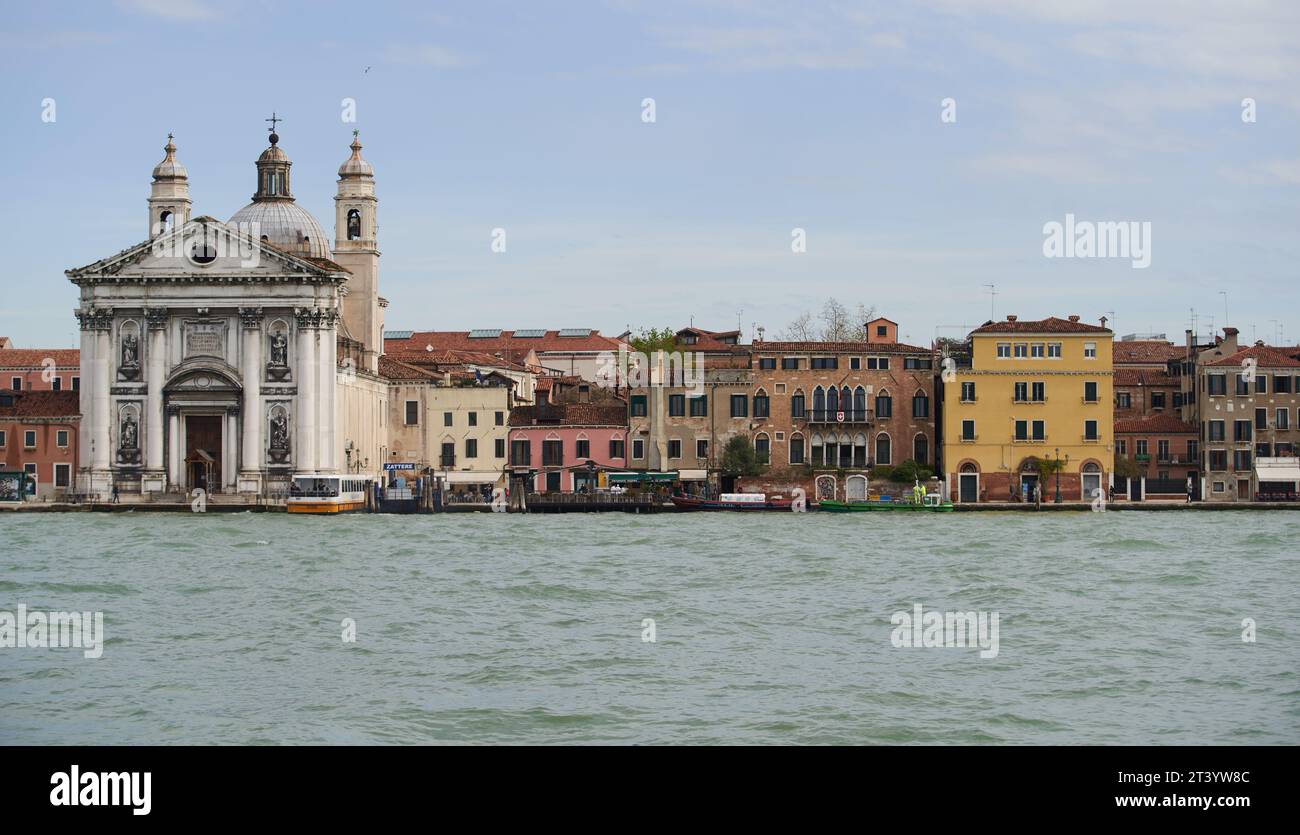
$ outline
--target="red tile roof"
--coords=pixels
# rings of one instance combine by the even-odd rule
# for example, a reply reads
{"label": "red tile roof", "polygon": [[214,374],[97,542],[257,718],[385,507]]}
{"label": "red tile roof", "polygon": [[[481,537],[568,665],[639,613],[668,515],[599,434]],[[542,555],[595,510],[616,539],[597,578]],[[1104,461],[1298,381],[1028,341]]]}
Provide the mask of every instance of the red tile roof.
{"label": "red tile roof", "polygon": [[975,334],[1022,333],[1026,334],[1039,333],[1111,333],[1110,329],[1100,326],[1054,317],[1049,317],[1042,320],[1006,320],[998,322],[988,321],[970,333]]}
{"label": "red tile roof", "polygon": [[1266,346],[1258,345],[1242,349],[1231,355],[1215,361],[1207,363],[1208,366],[1236,366],[1240,367],[1243,361],[1249,358],[1255,359],[1259,368],[1295,368],[1300,367],[1300,361],[1289,355],[1285,351]]}
{"label": "red tile roof", "polygon": [[37,369],[42,368],[47,358],[53,359],[57,368],[80,368],[80,349],[27,349],[7,348],[0,351],[0,369]]}
{"label": "red tile roof", "polygon": [[1180,420],[1172,415],[1166,414],[1160,414],[1141,418],[1118,420],[1114,422],[1113,431],[1118,434],[1198,434],[1198,429],[1193,425]]}
{"label": "red tile roof", "polygon": [[1113,384],[1117,386],[1179,386],[1179,378],[1159,370],[1148,368],[1119,368],[1114,371]]}
{"label": "red tile roof", "polygon": [[1181,346],[1176,346],[1166,341],[1148,340],[1121,341],[1113,342],[1113,364],[1117,366],[1127,364],[1164,365],[1168,360],[1186,357],[1187,348]]}
{"label": "red tile roof", "polygon": [[526,352],[530,349],[540,352],[564,352],[575,351],[584,352],[617,351],[621,343],[616,339],[600,335],[598,331],[592,330],[588,337],[560,336],[559,330],[548,330],[540,337],[515,337],[515,331],[502,330],[499,337],[470,338],[468,331],[414,331],[408,339],[385,338],[385,351],[389,353],[418,352],[425,351],[427,345],[432,345],[435,352],[441,350],[462,350],[491,352],[511,350]]}
{"label": "red tile roof", "polygon": [[[709,331],[691,326],[677,331],[676,335],[683,348],[692,351],[730,353],[747,353],[747,347],[733,342],[726,342],[723,338],[735,338],[738,342],[741,331],[735,330],[720,332]],[[693,334],[696,338],[696,342],[692,344],[685,343],[682,339],[686,334]]]}
{"label": "red tile roof", "polygon": [[[573,426],[627,426],[627,404],[620,402],[616,404],[575,403],[538,406],[518,406],[511,410],[509,426],[519,427],[556,425]],[[559,423],[534,424],[537,417],[554,419],[558,419]]]}
{"label": "red tile roof", "polygon": [[392,380],[413,380],[424,381],[433,379],[435,375],[431,372],[407,363],[399,361],[386,355],[382,355],[378,362],[379,375]]}
{"label": "red tile roof", "polygon": [[21,418],[46,418],[79,419],[79,393],[71,391],[35,391],[17,392],[5,391],[5,395],[13,395],[13,405],[0,405],[0,417]]}
{"label": "red tile roof", "polygon": [[929,356],[932,352],[930,348],[915,346],[902,343],[872,343],[864,341],[834,342],[793,341],[753,343],[751,353],[757,354],[774,353],[827,353],[850,354],[913,354]]}

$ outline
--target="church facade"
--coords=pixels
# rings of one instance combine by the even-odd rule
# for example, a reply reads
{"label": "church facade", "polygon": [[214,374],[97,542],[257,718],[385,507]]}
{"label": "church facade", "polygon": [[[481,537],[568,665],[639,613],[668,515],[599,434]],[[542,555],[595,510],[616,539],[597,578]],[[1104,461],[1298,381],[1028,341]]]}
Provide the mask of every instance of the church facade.
{"label": "church facade", "polygon": [[377,203],[372,166],[362,158],[359,139],[339,170],[333,248],[317,220],[292,198],[290,161],[272,131],[269,146],[257,160],[257,188],[251,202],[225,222],[207,216],[191,217],[188,176],[169,137],[164,160],[155,167],[148,205],[149,238],[125,250],[65,274],[80,290],[81,366],[78,490],[106,495],[114,489],[148,498],[203,490],[210,494],[252,496],[286,489],[293,475],[327,473],[378,474],[387,455],[388,392],[379,370],[385,301],[378,295]]}

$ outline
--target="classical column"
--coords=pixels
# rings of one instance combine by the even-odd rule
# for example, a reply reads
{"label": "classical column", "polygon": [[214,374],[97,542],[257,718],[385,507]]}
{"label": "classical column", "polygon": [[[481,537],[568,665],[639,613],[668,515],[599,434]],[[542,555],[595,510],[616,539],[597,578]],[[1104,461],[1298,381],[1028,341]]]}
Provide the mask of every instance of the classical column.
{"label": "classical column", "polygon": [[231,406],[226,409],[221,465],[222,469],[221,486],[222,492],[234,492],[238,486],[237,469],[239,436],[238,432],[239,406]]}
{"label": "classical column", "polygon": [[297,362],[296,367],[297,395],[294,406],[296,435],[291,444],[296,460],[295,470],[299,472],[312,472],[316,470],[316,384],[319,378],[316,344],[316,327],[320,318],[320,310],[312,308],[300,308],[295,310],[297,333]]}
{"label": "classical column", "polygon": [[93,440],[92,469],[106,472],[110,469],[112,439],[118,430],[111,424],[110,409],[110,386],[116,363],[111,359],[113,350],[111,332],[113,313],[111,308],[95,310],[95,356],[92,375],[93,393],[92,409],[96,434]]}
{"label": "classical column", "polygon": [[319,383],[317,395],[318,409],[317,442],[318,449],[317,456],[318,468],[322,471],[333,471],[337,469],[335,459],[335,436],[337,421],[336,407],[337,387],[337,355],[335,330],[338,314],[337,310],[322,311],[321,327],[317,332]]}
{"label": "classical column", "polygon": [[242,429],[242,451],[240,472],[251,477],[261,470],[262,434],[263,414],[260,387],[263,373],[262,344],[262,308],[239,308],[243,327],[242,361],[241,368],[243,380]]}
{"label": "classical column", "polygon": [[148,331],[147,358],[147,405],[145,419],[146,456],[145,460],[146,472],[152,475],[160,474],[164,467],[163,457],[165,424],[163,409],[163,387],[166,364],[166,330],[168,317],[167,310],[162,308],[150,308],[145,311]]}
{"label": "classical column", "polygon": [[93,311],[79,309],[76,313],[80,328],[80,369],[79,412],[81,416],[79,430],[79,455],[78,466],[81,471],[79,489],[86,490],[90,489],[87,471],[93,466],[92,455],[92,440],[98,436],[94,421],[93,403],[95,380],[95,358],[96,334],[93,328]]}
{"label": "classical column", "polygon": [[177,489],[181,485],[182,445],[180,434],[180,422],[179,407],[173,406],[167,406],[168,434],[168,480],[170,488]]}

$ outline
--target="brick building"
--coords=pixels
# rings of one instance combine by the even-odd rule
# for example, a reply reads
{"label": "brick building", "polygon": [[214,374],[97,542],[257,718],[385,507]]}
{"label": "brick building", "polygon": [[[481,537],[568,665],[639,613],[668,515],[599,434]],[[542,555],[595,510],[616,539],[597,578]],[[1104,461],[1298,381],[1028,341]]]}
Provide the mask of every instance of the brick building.
{"label": "brick building", "polygon": [[80,416],[78,394],[72,391],[26,391],[0,390],[0,471],[26,473],[36,481],[36,496],[43,499],[55,497],[72,488],[78,454]]}
{"label": "brick building", "polygon": [[802,485],[811,499],[865,498],[869,484],[869,471],[874,467],[895,466],[910,459],[933,468],[935,444],[934,402],[935,398],[934,356],[931,349],[897,342],[897,324],[882,317],[866,324],[867,339],[859,342],[755,342],[752,346],[753,381],[749,399],[732,395],[728,415],[748,420],[749,432],[760,460],[768,462],[763,481],[775,490]]}
{"label": "brick building", "polygon": [[[749,347],[738,343],[739,331],[714,332],[692,327],[677,332],[678,353],[651,356],[646,371],[646,384],[629,390],[629,469],[650,472],[675,472],[686,489],[697,493],[707,481],[718,489],[720,461],[727,441],[736,434],[749,435],[747,416],[732,416],[732,395],[748,399],[753,378]],[[680,360],[689,359],[692,364],[689,375]]]}
{"label": "brick building", "polygon": [[1115,420],[1126,420],[1162,414],[1177,414],[1176,410],[1180,385],[1178,367],[1187,354],[1187,348],[1162,340],[1138,340],[1126,339],[1113,342]]}
{"label": "brick building", "polygon": [[1186,496],[1188,478],[1194,482],[1199,479],[1200,463],[1198,428],[1193,424],[1182,421],[1174,414],[1164,413],[1135,418],[1116,419],[1114,427],[1116,470],[1120,471],[1122,458],[1132,463],[1124,467],[1132,472],[1129,496],[1134,499],[1149,496]]}

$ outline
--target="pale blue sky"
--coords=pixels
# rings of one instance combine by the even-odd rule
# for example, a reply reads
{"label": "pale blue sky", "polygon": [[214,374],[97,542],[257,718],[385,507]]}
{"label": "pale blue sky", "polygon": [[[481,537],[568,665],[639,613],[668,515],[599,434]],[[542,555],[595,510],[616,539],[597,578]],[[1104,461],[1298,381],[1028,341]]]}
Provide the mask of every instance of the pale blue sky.
{"label": "pale blue sky", "polygon": [[[144,239],[149,178],[170,129],[190,174],[195,213],[227,218],[249,200],[271,110],[284,114],[281,143],[292,158],[295,196],[332,231],[335,176],[354,126],[340,120],[340,99],[355,97],[366,157],[375,165],[380,199],[381,293],[389,299],[388,328],[597,327],[608,333],[642,325],[765,326],[770,339],[801,310],[817,310],[828,295],[877,306],[914,343],[978,324],[990,314],[985,284],[997,284],[996,314],[1113,316],[1118,332],[1162,330],[1178,340],[1195,307],[1203,330],[1228,314],[1244,336],[1300,342],[1300,4],[1286,0],[1218,4],[1010,0],[885,3],[624,0],[554,3],[357,3],[140,0],[114,3],[7,4],[0,40],[0,103],[6,124],[0,238],[5,254],[0,330],[25,348],[73,345],[75,292],[62,273]],[[1049,260],[1042,256],[1043,225],[1068,213],[1081,219],[1150,221],[1153,232],[1151,267],[1134,271],[1127,260]],[[789,251],[793,227],[807,229],[808,252]],[[490,251],[492,228],[507,229],[507,253]],[[1241,99],[1257,99],[1258,122],[1242,123]],[[939,120],[944,97],[957,99],[956,124]],[[640,121],[645,97],[656,99],[656,123]],[[57,102],[57,122],[41,122],[41,101]]]}

